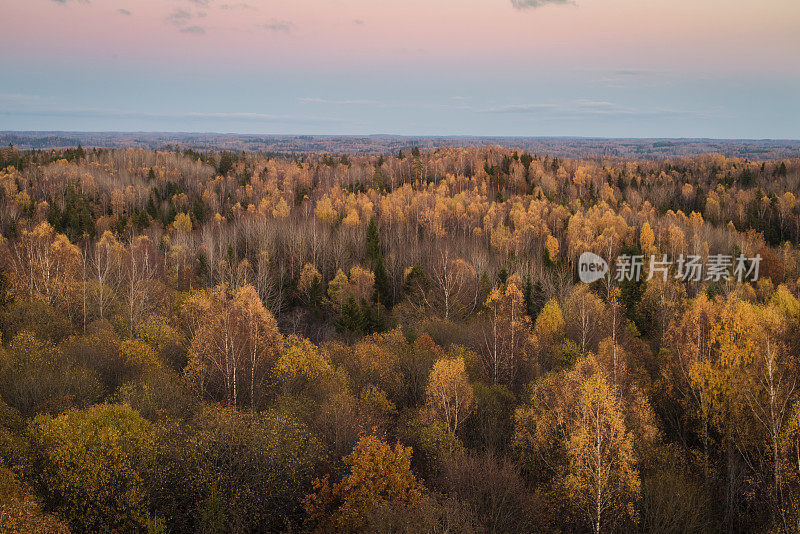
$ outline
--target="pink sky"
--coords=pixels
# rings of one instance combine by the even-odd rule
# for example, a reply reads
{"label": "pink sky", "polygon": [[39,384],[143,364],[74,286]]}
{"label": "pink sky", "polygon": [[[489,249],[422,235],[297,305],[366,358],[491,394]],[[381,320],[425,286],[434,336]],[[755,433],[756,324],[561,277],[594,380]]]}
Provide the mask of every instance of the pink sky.
{"label": "pink sky", "polygon": [[[3,16],[0,20],[0,43],[17,54],[42,59],[54,59],[75,54],[152,61],[199,57],[220,62],[310,63],[355,62],[373,65],[385,62],[421,62],[432,66],[444,60],[477,65],[492,61],[546,65],[610,67],[630,66],[701,71],[777,72],[796,60],[800,45],[800,3],[795,0],[750,1],[734,0],[699,1],[695,0],[578,0],[573,4],[553,4],[531,9],[515,9],[509,0],[321,0],[263,1],[93,0],[89,2],[42,0],[0,0]],[[198,33],[181,33],[192,28]]]}
{"label": "pink sky", "polygon": [[[798,136],[796,91],[800,86],[800,0],[515,0],[540,5],[520,10],[507,0],[0,0],[0,68],[16,74],[0,80],[0,110],[15,116],[12,126],[49,124],[42,115],[52,112],[74,115],[90,108],[92,113],[160,113],[180,107],[184,113],[212,112],[286,114],[306,119],[340,121],[339,129],[371,132],[408,130],[447,133],[528,133],[537,135],[602,133],[603,124],[563,127],[552,117],[531,116],[543,109],[571,116],[590,112],[652,118],[652,109],[672,117],[651,131],[680,135],[722,135],[741,124],[741,132],[765,136]],[[487,116],[508,109],[526,109],[529,118]],[[435,119],[424,110],[445,108],[453,112]],[[761,127],[746,129],[759,116]],[[413,122],[407,109],[420,111]],[[631,133],[650,132],[635,125]],[[729,120],[708,127],[708,120]],[[614,132],[626,132],[623,123]]]}

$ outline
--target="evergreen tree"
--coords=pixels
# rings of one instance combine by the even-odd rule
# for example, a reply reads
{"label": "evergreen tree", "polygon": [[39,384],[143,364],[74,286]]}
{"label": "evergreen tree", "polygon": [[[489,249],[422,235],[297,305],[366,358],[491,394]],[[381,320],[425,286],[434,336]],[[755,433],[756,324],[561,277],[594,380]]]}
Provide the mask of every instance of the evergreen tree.
{"label": "evergreen tree", "polygon": [[390,281],[387,273],[385,267],[383,256],[379,255],[378,259],[375,266],[375,300],[389,309],[393,304],[393,298]]}
{"label": "evergreen tree", "polygon": [[217,168],[217,173],[222,176],[224,176],[233,169],[234,160],[232,155],[228,152],[223,152],[220,157],[220,162]]}
{"label": "evergreen tree", "polygon": [[379,230],[374,218],[371,218],[367,229],[366,246],[366,253],[368,261],[374,272],[375,276],[375,294],[374,299],[389,309],[393,303],[393,298],[390,280],[387,273],[384,262]]}
{"label": "evergreen tree", "polygon": [[324,289],[320,278],[315,276],[312,280],[308,290],[309,305],[317,314],[321,308],[322,300],[324,296]]}
{"label": "evergreen tree", "polygon": [[534,285],[529,276],[526,280],[523,290],[524,301],[527,315],[534,321],[545,304],[545,298],[543,289],[539,280]]}
{"label": "evergreen tree", "polygon": [[508,273],[507,269],[504,267],[499,270],[497,277],[498,283],[498,284],[502,285],[505,284],[508,278]]}
{"label": "evergreen tree", "polygon": [[352,292],[345,301],[342,307],[340,314],[335,323],[337,330],[341,333],[362,333],[364,329],[364,318],[362,310]]}

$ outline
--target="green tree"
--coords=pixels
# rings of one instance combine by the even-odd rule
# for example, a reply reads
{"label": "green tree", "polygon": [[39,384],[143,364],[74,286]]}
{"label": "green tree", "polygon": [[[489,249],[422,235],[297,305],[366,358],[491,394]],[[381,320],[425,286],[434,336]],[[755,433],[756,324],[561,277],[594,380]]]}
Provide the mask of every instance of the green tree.
{"label": "green tree", "polygon": [[38,416],[29,425],[27,432],[30,448],[30,464],[36,489],[44,497],[45,507],[68,519],[71,529],[80,532],[130,532],[144,529],[148,518],[148,500],[142,474],[144,464],[153,446],[152,426],[128,406],[114,405],[98,405],[85,410],[72,410],[58,417]]}
{"label": "green tree", "polygon": [[344,302],[342,306],[341,312],[335,323],[337,330],[341,333],[363,333],[365,329],[365,322],[362,310],[355,298],[355,296],[351,293]]}

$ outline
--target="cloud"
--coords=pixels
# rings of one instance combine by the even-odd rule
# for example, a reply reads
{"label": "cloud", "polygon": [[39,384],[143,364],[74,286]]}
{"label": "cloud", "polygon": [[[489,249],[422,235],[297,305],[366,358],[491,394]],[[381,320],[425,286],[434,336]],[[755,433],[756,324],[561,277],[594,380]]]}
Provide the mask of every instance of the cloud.
{"label": "cloud", "polygon": [[205,28],[191,22],[196,18],[204,18],[207,14],[202,11],[198,11],[194,14],[186,9],[177,8],[164,19],[167,23],[177,27],[181,33],[199,35],[205,34]]}
{"label": "cloud", "polygon": [[528,114],[564,118],[598,117],[619,118],[691,117],[700,118],[709,118],[717,114],[690,110],[659,108],[649,108],[645,109],[630,107],[607,101],[586,99],[577,99],[569,102],[560,103],[514,104],[492,108],[476,110],[481,113],[504,114]]}
{"label": "cloud", "polygon": [[[65,5],[72,0],[50,0],[57,4]],[[77,3],[83,3],[88,4],[90,0],[73,0]]]}
{"label": "cloud", "polygon": [[42,99],[39,95],[35,95],[16,93],[0,93],[0,103],[9,103],[19,105],[23,105],[41,101]]}
{"label": "cloud", "polygon": [[563,5],[568,4],[574,4],[573,0],[511,0],[512,6],[516,9],[520,10],[529,9],[533,9],[544,6],[550,4],[559,4]]}
{"label": "cloud", "polygon": [[375,100],[358,99],[350,100],[343,100],[329,99],[310,97],[297,97],[298,102],[305,104],[341,105],[357,105],[368,106],[385,107],[388,105],[383,102]]}
{"label": "cloud", "polygon": [[293,26],[293,23],[290,21],[273,19],[267,23],[262,24],[258,27],[273,32],[283,32],[290,33]]}
{"label": "cloud", "polygon": [[0,106],[0,116],[48,117],[75,118],[135,119],[159,121],[164,120],[177,120],[190,122],[207,121],[205,122],[231,121],[245,123],[284,124],[323,124],[348,122],[348,119],[303,115],[286,115],[251,112],[186,112],[164,113],[92,108],[41,108],[24,110],[16,106],[4,109]]}
{"label": "cloud", "polygon": [[220,7],[221,10],[238,10],[240,9],[245,10],[257,10],[257,8],[250,4],[242,2],[237,3],[229,3],[221,4]]}
{"label": "cloud", "polygon": [[662,86],[670,83],[673,77],[671,73],[664,71],[660,71],[649,69],[618,69],[609,71],[589,73],[599,77],[598,82],[606,87],[615,88],[641,88]]}
{"label": "cloud", "polygon": [[121,8],[117,10],[117,13],[122,15],[129,16],[131,15],[131,12],[127,9]]}
{"label": "cloud", "polygon": [[364,20],[360,19],[354,19],[353,22],[354,24],[359,25],[364,25]]}
{"label": "cloud", "polygon": [[192,15],[189,11],[180,8],[175,10],[167,16],[165,20],[169,23],[180,26],[185,24],[192,19]]}
{"label": "cloud", "polygon": [[191,26],[188,26],[180,29],[181,34],[182,33],[186,33],[191,34],[201,35],[205,34],[205,29],[200,26],[195,25]]}

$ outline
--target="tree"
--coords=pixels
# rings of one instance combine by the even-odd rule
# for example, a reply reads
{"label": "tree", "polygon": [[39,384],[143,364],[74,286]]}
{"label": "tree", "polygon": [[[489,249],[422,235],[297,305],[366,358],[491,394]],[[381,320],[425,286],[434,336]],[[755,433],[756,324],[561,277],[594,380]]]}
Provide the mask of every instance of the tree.
{"label": "tree", "polygon": [[69,534],[69,529],[66,524],[56,517],[42,512],[40,504],[27,486],[17,480],[12,471],[6,468],[0,468],[0,532],[6,533],[25,532],[34,532],[44,534]]}
{"label": "tree", "polygon": [[157,254],[147,236],[140,236],[129,243],[123,267],[123,281],[129,334],[132,338],[141,321],[145,319],[150,308],[153,304],[152,299],[154,281],[158,274]]}
{"label": "tree", "polygon": [[92,258],[92,271],[93,278],[96,283],[96,295],[99,317],[103,320],[110,299],[114,297],[116,291],[121,281],[120,271],[124,260],[124,246],[118,242],[115,236],[107,230],[96,244]]}
{"label": "tree", "polygon": [[184,425],[168,420],[155,427],[155,455],[146,477],[153,507],[163,515],[170,532],[239,532],[300,530],[303,518],[302,497],[311,490],[314,474],[325,456],[320,441],[295,412],[289,409],[271,409],[254,414],[216,405],[206,407]]}
{"label": "tree", "polygon": [[379,303],[388,308],[391,308],[393,304],[393,296],[391,282],[385,267],[383,256],[379,255],[376,261],[374,274],[375,276],[375,291],[374,300]]}
{"label": "tree", "polygon": [[320,306],[324,292],[322,284],[322,277],[318,270],[310,263],[306,263],[301,271],[297,286],[297,290],[305,304],[310,307],[315,309]]}
{"label": "tree", "polygon": [[567,444],[568,472],[563,482],[565,487],[574,498],[596,534],[619,523],[636,524],[635,503],[640,493],[640,481],[633,452],[633,436],[625,427],[624,417],[617,399],[605,379],[595,375],[584,384],[578,406],[578,415]]}
{"label": "tree", "polygon": [[30,424],[26,433],[30,444],[30,461],[37,490],[44,496],[45,506],[68,519],[72,530],[84,532],[118,532],[144,529],[148,518],[148,499],[142,475],[146,459],[153,446],[153,432],[151,426],[129,407],[114,405],[99,405],[85,410],[72,410],[58,417],[38,416]]}
{"label": "tree", "polygon": [[572,339],[579,345],[582,353],[595,349],[601,329],[600,321],[606,315],[604,303],[583,283],[575,286],[565,304],[565,317],[567,332]]}
{"label": "tree", "polygon": [[562,341],[566,331],[566,325],[563,313],[557,301],[550,299],[543,307],[537,317],[533,327],[533,342],[537,349],[539,356],[539,365],[545,369],[549,369],[553,367],[556,362],[556,349],[559,343]]}
{"label": "tree", "polygon": [[81,263],[81,252],[64,234],[57,234],[49,223],[43,221],[32,230],[24,229],[18,241],[9,253],[14,275],[14,283],[18,296],[31,300],[39,298],[50,304],[62,306],[69,314],[72,308],[72,293],[77,287]]}
{"label": "tree", "polygon": [[655,237],[650,225],[648,222],[644,222],[641,229],[640,236],[640,247],[644,255],[648,262],[650,256],[656,254],[655,241]]}
{"label": "tree", "polygon": [[410,470],[412,449],[398,444],[393,447],[373,436],[364,436],[358,441],[352,453],[344,458],[345,465],[349,466],[349,471],[339,483],[331,483],[328,477],[316,480],[314,484],[314,492],[307,496],[305,503],[306,510],[311,520],[325,530],[356,530],[363,525],[369,513],[377,507],[385,503],[396,506],[412,506],[419,502],[422,495],[423,487]]}
{"label": "tree", "polygon": [[458,428],[459,424],[463,422],[473,409],[473,391],[468,379],[463,358],[447,358],[436,361],[431,371],[426,392],[428,405],[432,406],[442,417],[449,431],[455,434]]}
{"label": "tree", "polygon": [[354,333],[356,334],[363,333],[367,327],[362,308],[360,307],[353,294],[351,293],[344,302],[341,309],[341,312],[335,323],[338,331],[344,333]]}
{"label": "tree", "polygon": [[293,334],[287,338],[283,349],[275,365],[274,373],[287,393],[292,393],[306,391],[313,392],[312,385],[317,384],[331,374],[332,370],[327,355],[307,339]]}
{"label": "tree", "polygon": [[533,284],[529,276],[526,280],[523,290],[524,299],[526,312],[531,320],[535,321],[546,302],[544,293],[540,279]]}
{"label": "tree", "polygon": [[798,301],[791,295],[779,291],[767,306],[761,307],[729,297],[712,327],[712,332],[719,355],[717,360],[705,367],[702,376],[708,389],[713,393],[712,408],[719,431],[736,445],[737,450],[745,459],[765,489],[772,508],[773,522],[788,527],[784,497],[783,466],[781,440],[790,417],[798,382],[797,361],[784,342],[798,323]]}
{"label": "tree", "polygon": [[493,383],[511,384],[517,379],[522,365],[527,360],[528,333],[530,320],[525,314],[524,299],[520,288],[521,284],[518,275],[511,275],[505,284],[499,285],[492,290],[485,303],[485,313],[489,322],[484,334],[483,362],[488,376]]}
{"label": "tree", "polygon": [[711,398],[707,383],[701,379],[702,371],[712,360],[714,343],[712,326],[717,319],[715,305],[702,294],[691,302],[681,317],[677,318],[675,324],[670,330],[670,346],[673,347],[675,359],[672,364],[675,368],[675,373],[679,378],[676,383],[683,396],[681,400],[689,408],[688,412],[700,424],[700,439],[703,445],[704,469],[705,479],[708,484],[709,454],[709,430]]}
{"label": "tree", "polygon": [[[202,320],[193,335],[189,353],[189,362],[185,372],[190,381],[203,393],[208,394],[234,407],[247,402],[253,410],[258,400],[256,386],[263,381],[281,349],[283,338],[271,313],[265,309],[254,288],[248,285],[238,290],[232,297],[225,286],[219,286],[200,297],[200,301],[195,304],[202,313]],[[243,383],[248,394],[243,394]]]}
{"label": "tree", "polygon": [[366,254],[367,258],[373,267],[374,267],[378,260],[383,254],[381,243],[380,234],[374,217],[371,218],[367,228],[366,241]]}

